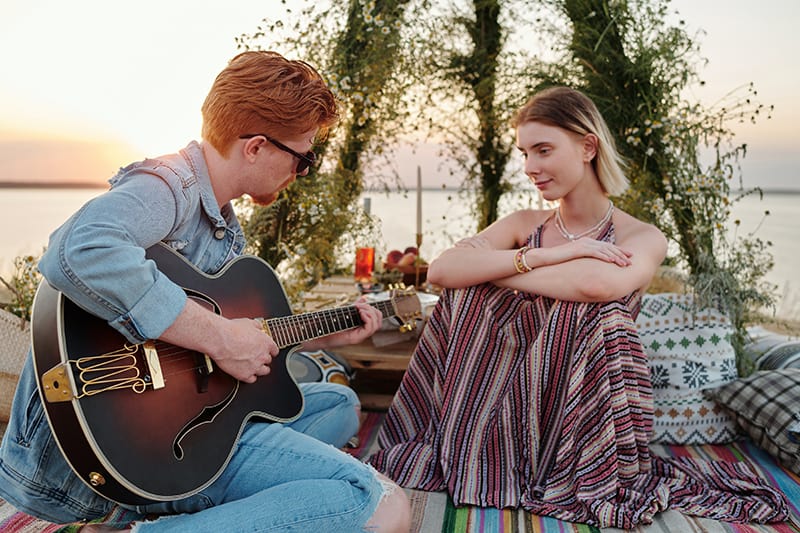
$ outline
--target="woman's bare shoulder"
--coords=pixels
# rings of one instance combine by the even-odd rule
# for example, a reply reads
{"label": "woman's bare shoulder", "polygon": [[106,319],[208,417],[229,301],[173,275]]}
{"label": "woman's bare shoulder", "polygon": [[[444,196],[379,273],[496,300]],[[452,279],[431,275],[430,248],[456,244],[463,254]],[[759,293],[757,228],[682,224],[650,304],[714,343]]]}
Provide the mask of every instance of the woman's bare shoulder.
{"label": "woman's bare shoulder", "polygon": [[536,228],[544,222],[552,211],[548,210],[521,209],[513,212],[499,219],[482,231],[476,236],[489,242],[491,246],[497,249],[506,249],[520,246]]}
{"label": "woman's bare shoulder", "polygon": [[517,242],[522,242],[552,215],[553,209],[542,210],[532,209],[520,209],[501,219],[505,221],[504,226],[512,231],[516,238]]}
{"label": "woman's bare shoulder", "polygon": [[524,226],[530,226],[532,225],[537,226],[545,222],[553,213],[553,209],[546,209],[542,210],[534,209],[523,209],[513,212],[504,218],[512,220],[517,224]]}

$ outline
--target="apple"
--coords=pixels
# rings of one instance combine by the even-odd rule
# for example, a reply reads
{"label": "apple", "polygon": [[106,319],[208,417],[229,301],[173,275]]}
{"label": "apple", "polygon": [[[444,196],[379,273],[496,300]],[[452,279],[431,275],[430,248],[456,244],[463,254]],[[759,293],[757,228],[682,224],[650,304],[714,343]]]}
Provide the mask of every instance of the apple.
{"label": "apple", "polygon": [[413,246],[409,246],[408,248],[407,246],[403,252],[405,254],[412,253],[416,255],[420,254],[419,253],[418,248]]}
{"label": "apple", "polygon": [[404,266],[413,265],[416,260],[417,256],[414,252],[408,252],[403,255],[397,263],[400,266]]}
{"label": "apple", "polygon": [[386,263],[391,265],[396,264],[400,261],[404,254],[404,253],[398,250],[391,250],[386,257]]}

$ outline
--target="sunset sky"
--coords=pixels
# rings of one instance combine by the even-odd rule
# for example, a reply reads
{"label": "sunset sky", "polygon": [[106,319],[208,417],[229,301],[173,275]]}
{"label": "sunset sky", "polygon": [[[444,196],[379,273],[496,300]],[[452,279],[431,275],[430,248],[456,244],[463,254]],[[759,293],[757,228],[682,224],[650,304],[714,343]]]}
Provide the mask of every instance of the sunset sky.
{"label": "sunset sky", "polygon": [[[31,0],[0,0],[0,54],[0,181],[104,181],[120,166],[141,158],[174,151],[199,136],[200,107],[214,77],[237,51],[234,37],[255,31],[262,18],[279,16],[284,10],[279,0],[229,0],[225,3],[197,0],[139,0],[135,2]],[[796,170],[800,168],[799,123],[800,65],[795,53],[800,47],[800,4],[795,0],[676,0],[671,3],[692,30],[705,30],[701,49],[710,62],[703,72],[708,86],[695,94],[705,103],[711,103],[737,87],[754,81],[761,101],[776,106],[771,120],[738,127],[738,139],[750,146],[743,170],[747,186],[800,189]]]}

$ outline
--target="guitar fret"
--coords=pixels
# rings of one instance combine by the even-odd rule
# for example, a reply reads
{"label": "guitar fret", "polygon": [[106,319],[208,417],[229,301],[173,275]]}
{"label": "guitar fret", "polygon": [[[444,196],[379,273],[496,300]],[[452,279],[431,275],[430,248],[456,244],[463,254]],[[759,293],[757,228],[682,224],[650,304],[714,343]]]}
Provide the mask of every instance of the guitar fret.
{"label": "guitar fret", "polygon": [[288,317],[284,319],[284,323],[285,327],[283,331],[284,335],[284,341],[286,344],[290,344],[294,343],[294,338],[292,334],[292,322]]}
{"label": "guitar fret", "polygon": [[327,323],[330,332],[334,332],[340,330],[337,326],[337,319],[339,313],[334,309],[329,315],[329,320]]}
{"label": "guitar fret", "polygon": [[390,312],[391,308],[390,303],[389,301],[381,301],[375,306],[381,311],[383,318],[387,318],[391,316],[394,314]]}
{"label": "guitar fret", "polygon": [[299,329],[298,328],[298,321],[292,321],[290,325],[290,330],[289,328],[290,336],[290,340],[294,343],[298,343],[302,337]]}
{"label": "guitar fret", "polygon": [[304,337],[303,335],[302,320],[295,320],[291,322],[291,342],[294,344],[301,343]]}
{"label": "guitar fret", "polygon": [[300,322],[296,320],[294,321],[289,320],[288,323],[290,335],[289,336],[289,342],[295,344],[301,341],[302,339],[301,331],[297,327]]}
{"label": "guitar fret", "polygon": [[[272,333],[273,339],[279,346],[283,345],[283,334],[284,336],[282,320],[279,318],[274,319],[274,325],[269,326]],[[271,319],[269,322],[273,322]]]}
{"label": "guitar fret", "polygon": [[290,317],[286,317],[284,320],[285,324],[284,335],[286,345],[293,344],[296,342],[295,337],[295,333],[293,329],[294,321],[290,320]]}

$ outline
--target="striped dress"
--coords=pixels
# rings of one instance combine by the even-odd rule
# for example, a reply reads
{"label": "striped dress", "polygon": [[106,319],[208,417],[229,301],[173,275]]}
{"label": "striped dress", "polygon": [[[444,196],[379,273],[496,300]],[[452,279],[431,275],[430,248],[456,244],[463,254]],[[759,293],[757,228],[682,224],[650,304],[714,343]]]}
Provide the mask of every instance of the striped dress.
{"label": "striped dress", "polygon": [[[378,451],[368,461],[404,487],[433,491],[447,490],[456,506],[521,507],[534,513],[602,527],[630,528],[651,521],[654,513],[667,508],[720,520],[765,522],[784,519],[787,512],[783,496],[740,464],[683,459],[667,460],[651,454],[648,444],[652,428],[652,391],[647,361],[634,324],[641,296],[638,291],[616,301],[601,304],[564,301],[503,289],[487,283],[461,290],[445,290],[427,324],[381,430]],[[614,230],[611,222],[598,238],[614,243]],[[543,225],[528,240],[534,246],[540,246]]]}

